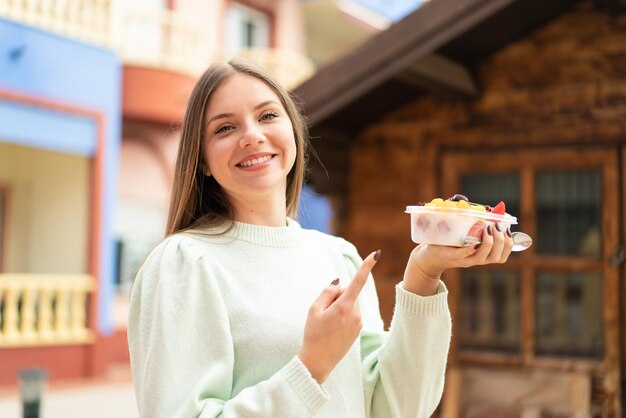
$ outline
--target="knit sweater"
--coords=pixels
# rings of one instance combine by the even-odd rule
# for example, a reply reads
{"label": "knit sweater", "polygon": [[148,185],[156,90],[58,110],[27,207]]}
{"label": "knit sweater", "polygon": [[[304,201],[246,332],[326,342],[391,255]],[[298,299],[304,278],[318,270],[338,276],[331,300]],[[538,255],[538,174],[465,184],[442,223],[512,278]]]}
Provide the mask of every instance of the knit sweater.
{"label": "knit sweater", "polygon": [[176,234],[167,238],[153,250],[138,273],[132,289],[128,329],[128,336],[133,378],[140,415],[146,418],[207,417],[330,418],[392,417],[403,418],[425,418],[431,415],[441,398],[451,331],[446,289],[442,284],[437,295],[424,297],[410,293],[397,284],[395,312],[389,331],[383,329],[374,282],[371,276],[358,298],[363,324],[360,336],[322,385],[317,383],[297,356],[303,340],[303,333],[309,307],[334,278],[340,278],[343,287],[350,282],[362,260],[354,246],[345,240],[303,228],[290,219],[287,227],[269,227],[238,223],[226,234],[216,235],[211,230]]}

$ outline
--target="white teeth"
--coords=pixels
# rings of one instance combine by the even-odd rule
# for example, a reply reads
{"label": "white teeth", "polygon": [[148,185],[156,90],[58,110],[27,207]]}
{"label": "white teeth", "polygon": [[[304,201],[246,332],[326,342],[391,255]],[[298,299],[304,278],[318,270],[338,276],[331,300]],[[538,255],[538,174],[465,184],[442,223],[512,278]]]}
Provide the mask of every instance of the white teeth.
{"label": "white teeth", "polygon": [[243,167],[248,167],[260,164],[265,162],[271,159],[271,155],[267,155],[257,159],[253,159],[245,161],[239,164]]}

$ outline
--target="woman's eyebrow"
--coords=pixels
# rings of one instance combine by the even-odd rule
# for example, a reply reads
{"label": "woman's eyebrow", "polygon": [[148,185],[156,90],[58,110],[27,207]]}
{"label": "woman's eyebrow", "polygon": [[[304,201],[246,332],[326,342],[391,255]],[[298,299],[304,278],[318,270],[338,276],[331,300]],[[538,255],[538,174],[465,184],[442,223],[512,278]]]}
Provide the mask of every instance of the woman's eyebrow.
{"label": "woman's eyebrow", "polygon": [[254,110],[257,110],[270,104],[280,105],[281,104],[273,100],[268,100],[261,103],[256,106],[255,106]]}
{"label": "woman's eyebrow", "polygon": [[220,113],[222,114],[218,114],[210,118],[206,123],[206,127],[208,127],[213,121],[218,119],[222,119],[234,116],[234,114],[232,113]]}
{"label": "woman's eyebrow", "polygon": [[[222,113],[214,116],[209,119],[206,124],[207,128],[214,120],[221,119],[222,119],[234,116],[234,114],[232,113]],[[259,104],[254,107],[254,110],[257,110],[271,104],[279,105],[281,104],[273,100],[268,100]]]}

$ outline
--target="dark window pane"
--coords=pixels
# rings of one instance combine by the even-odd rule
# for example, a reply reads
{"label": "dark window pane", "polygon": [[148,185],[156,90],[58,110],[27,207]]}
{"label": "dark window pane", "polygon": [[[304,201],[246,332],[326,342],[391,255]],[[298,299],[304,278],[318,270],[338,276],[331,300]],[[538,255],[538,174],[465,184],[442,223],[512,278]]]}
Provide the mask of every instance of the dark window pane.
{"label": "dark window pane", "polygon": [[574,255],[599,256],[602,250],[601,239],[601,174],[597,171],[545,171],[537,174],[536,180],[537,226],[537,235],[536,244],[537,252],[541,254],[551,254]]}
{"label": "dark window pane", "polygon": [[565,273],[543,272],[538,275],[536,291],[536,350],[538,355],[556,355],[579,356],[601,358],[603,346],[602,313],[602,276],[598,273]]}
{"label": "dark window pane", "polygon": [[520,337],[520,306],[519,273],[512,271],[498,271],[464,270],[462,276],[461,311],[460,319],[461,325],[461,347],[465,349],[474,349],[505,352],[518,352]]}
{"label": "dark window pane", "polygon": [[[463,175],[461,182],[461,193],[468,197],[470,201],[493,206],[501,201],[505,202],[507,213],[519,218],[520,204],[520,181],[518,173],[495,173],[497,174]],[[520,230],[519,225],[512,226],[512,230]]]}
{"label": "dark window pane", "polygon": [[249,20],[244,22],[243,21],[244,29],[244,42],[246,47],[251,47],[255,46],[256,37],[255,35],[256,29],[253,21]]}

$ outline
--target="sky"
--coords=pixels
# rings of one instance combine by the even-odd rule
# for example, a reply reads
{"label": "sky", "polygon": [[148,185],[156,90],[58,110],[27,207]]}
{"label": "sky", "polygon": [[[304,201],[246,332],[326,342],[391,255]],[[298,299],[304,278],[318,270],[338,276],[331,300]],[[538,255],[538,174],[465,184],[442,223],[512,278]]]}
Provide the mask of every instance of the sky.
{"label": "sky", "polygon": [[425,2],[424,0],[350,0],[353,2],[363,6],[390,20],[392,22],[397,22],[412,12]]}

